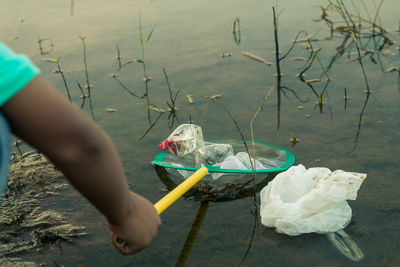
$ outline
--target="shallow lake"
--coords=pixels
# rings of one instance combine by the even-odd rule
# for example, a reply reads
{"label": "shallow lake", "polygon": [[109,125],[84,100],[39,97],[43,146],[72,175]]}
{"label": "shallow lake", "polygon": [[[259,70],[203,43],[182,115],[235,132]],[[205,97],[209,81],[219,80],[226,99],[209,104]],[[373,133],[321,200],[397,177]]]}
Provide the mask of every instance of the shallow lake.
{"label": "shallow lake", "polygon": [[[71,243],[61,243],[62,251],[56,246],[17,256],[25,260],[52,266],[56,263],[67,266],[233,266],[395,266],[399,264],[400,181],[398,171],[400,144],[400,97],[399,2],[395,0],[379,1],[343,1],[358,28],[354,30],[358,44],[345,26],[347,22],[336,8],[334,1],[311,1],[226,1],[137,0],[13,1],[0,0],[0,40],[18,52],[27,54],[41,69],[42,75],[67,96],[62,76],[52,71],[58,67],[46,59],[60,59],[60,65],[65,74],[73,102],[79,106],[82,100],[76,79],[84,86],[86,81],[82,42],[78,36],[84,36],[88,74],[91,86],[91,103],[96,122],[110,135],[120,153],[131,189],[155,202],[167,193],[166,186],[157,174],[151,161],[159,151],[158,145],[181,123],[192,122],[202,127],[206,140],[241,139],[227,109],[247,139],[251,139],[250,123],[270,88],[274,89],[253,122],[254,139],[290,150],[296,156],[296,163],[309,167],[319,166],[363,173],[369,175],[361,187],[356,201],[349,201],[352,211],[352,221],[345,229],[365,256],[361,261],[352,261],[339,252],[324,235],[308,234],[293,237],[278,233],[257,223],[255,228],[254,205],[251,195],[237,200],[202,203],[191,199],[181,198],[161,215],[163,223],[158,236],[149,248],[134,256],[123,257],[113,247],[102,216],[72,189],[64,190],[61,195],[48,198],[43,205],[64,213],[76,224],[86,227],[88,235]],[[278,89],[273,18],[274,4],[278,15],[278,33],[280,58],[290,49],[298,33],[302,31],[290,53],[280,60],[281,81]],[[180,90],[175,102],[177,110],[173,115],[168,112],[171,99],[163,69],[168,75],[173,97]],[[143,56],[140,42],[139,15],[141,20],[146,71],[150,81],[144,83]],[[303,81],[296,75],[305,70],[310,55],[315,59],[305,72]],[[83,108],[92,117],[92,112],[87,100]],[[138,98],[125,90],[140,96],[147,92],[147,97]],[[312,50],[307,46],[306,36],[311,40]],[[206,96],[215,96],[222,106]],[[358,46],[363,64],[358,60]],[[117,58],[119,49],[122,68]],[[244,56],[243,52],[251,53],[252,57]]]}

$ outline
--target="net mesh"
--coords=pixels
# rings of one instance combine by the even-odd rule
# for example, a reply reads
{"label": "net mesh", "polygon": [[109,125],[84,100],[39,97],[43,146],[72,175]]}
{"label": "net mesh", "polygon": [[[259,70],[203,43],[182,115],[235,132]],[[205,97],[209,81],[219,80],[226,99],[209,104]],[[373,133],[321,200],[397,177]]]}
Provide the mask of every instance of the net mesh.
{"label": "net mesh", "polygon": [[[292,166],[295,160],[293,154],[286,150],[267,143],[254,142],[255,159],[262,164],[255,168],[255,172],[277,172],[285,170]],[[153,160],[153,164],[164,167],[169,168],[192,171],[197,169],[201,166],[196,166],[195,154],[189,154],[183,157],[178,157],[175,153],[164,152],[158,154]],[[206,166],[210,172],[235,173],[250,173],[254,171],[250,168],[240,169],[229,168],[213,165],[209,166]],[[207,141],[214,143],[228,144],[232,145],[235,154],[247,151],[243,142],[235,140],[219,140],[217,141]],[[253,154],[252,146],[252,142],[247,142],[251,154]]]}

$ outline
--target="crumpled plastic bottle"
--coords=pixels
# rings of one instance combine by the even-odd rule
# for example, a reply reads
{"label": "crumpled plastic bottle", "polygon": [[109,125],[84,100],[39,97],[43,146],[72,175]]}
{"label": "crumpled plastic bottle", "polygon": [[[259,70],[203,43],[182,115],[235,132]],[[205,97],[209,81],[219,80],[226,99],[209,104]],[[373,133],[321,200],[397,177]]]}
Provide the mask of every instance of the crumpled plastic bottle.
{"label": "crumpled plastic bottle", "polygon": [[215,143],[205,142],[203,146],[198,149],[195,153],[195,162],[196,166],[200,166],[205,165],[205,166],[212,165],[219,163],[223,161],[229,156],[233,156],[234,154],[233,148],[232,145],[228,144],[221,144]]}
{"label": "crumpled plastic bottle", "polygon": [[160,149],[164,151],[168,151],[176,154],[180,157],[183,157],[189,154],[194,152],[204,145],[203,133],[201,127],[194,124],[181,124],[172,132],[168,138],[163,141],[160,145]]}
{"label": "crumpled plastic bottle", "polygon": [[223,144],[208,142],[204,141],[201,127],[194,124],[180,124],[171,134],[171,135],[160,144],[160,149],[174,153],[179,157],[184,157],[188,155],[194,155],[196,167],[204,165],[213,165],[222,161],[229,156],[234,155],[233,146],[230,144]]}

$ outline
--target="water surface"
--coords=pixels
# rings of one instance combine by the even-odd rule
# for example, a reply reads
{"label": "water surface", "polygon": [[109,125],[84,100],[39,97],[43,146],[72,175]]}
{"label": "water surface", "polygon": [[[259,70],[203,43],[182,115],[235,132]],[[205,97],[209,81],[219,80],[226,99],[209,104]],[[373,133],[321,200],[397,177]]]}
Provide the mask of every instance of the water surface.
{"label": "water surface", "polygon": [[[71,189],[43,204],[69,215],[78,224],[87,227],[88,236],[77,240],[75,244],[62,243],[62,252],[53,245],[37,253],[18,255],[24,259],[51,266],[54,262],[68,266],[137,266],[173,266],[177,263],[188,266],[249,266],[297,266],[302,265],[325,266],[395,266],[400,260],[398,254],[400,233],[398,223],[400,218],[398,168],[400,145],[399,101],[400,97],[398,72],[385,72],[390,67],[400,68],[398,0],[383,1],[376,23],[387,29],[394,44],[374,53],[374,63],[369,56],[362,59],[371,92],[367,99],[366,85],[355,46],[336,59],[327,72],[331,80],[325,90],[325,82],[312,84],[317,93],[324,93],[322,112],[317,104],[318,98],[310,87],[295,77],[304,67],[305,61],[292,61],[293,57],[308,57],[310,53],[299,43],[281,63],[282,85],[293,90],[298,98],[289,90],[281,90],[279,120],[272,8],[276,1],[136,1],[120,0],[111,2],[102,0],[74,1],[72,13],[69,1],[0,1],[0,39],[17,51],[29,55],[41,69],[43,75],[65,94],[62,77],[52,72],[57,66],[43,59],[61,57],[60,65],[67,74],[73,102],[80,106],[80,92],[72,76],[85,85],[81,36],[85,36],[89,78],[92,85],[92,102],[96,120],[113,139],[121,156],[131,188],[156,203],[165,193],[165,187],[150,162],[158,152],[158,145],[177,125],[191,120],[202,127],[206,139],[240,139],[234,123],[219,105],[203,96],[222,95],[218,100],[229,110],[246,137],[250,139],[250,122],[269,88],[274,87],[273,92],[254,122],[254,140],[273,144],[292,151],[297,163],[308,167],[323,166],[328,168],[367,173],[368,177],[360,189],[357,200],[349,202],[353,212],[353,219],[346,230],[366,256],[359,262],[351,261],[336,250],[324,235],[310,234],[292,237],[276,233],[273,229],[260,226],[251,240],[254,229],[253,203],[251,197],[230,201],[210,203],[207,209],[198,202],[181,198],[162,215],[163,224],[158,237],[148,249],[133,257],[122,257],[113,248],[102,216]],[[324,67],[334,58],[344,37],[336,32],[331,40],[325,40],[331,36],[330,28],[321,19],[321,5],[326,7],[329,1],[278,1],[279,44],[282,55],[289,49],[297,33],[303,30],[314,36],[313,44]],[[139,14],[141,14],[144,35],[155,29],[145,48],[145,57],[148,74],[153,79],[148,83],[149,99],[157,107],[168,110],[167,101],[171,102],[163,68],[176,89],[182,89],[176,100],[178,122],[168,119],[168,112],[163,114],[148,134],[139,140],[150,126],[146,99],[137,99],[126,92],[110,75],[119,69],[115,57],[119,46],[123,62],[141,57],[139,37]],[[120,81],[136,94],[145,93],[142,64],[136,62],[126,66],[117,74]],[[203,222],[184,260],[181,251],[199,209],[203,214]],[[356,8],[348,1],[344,3],[353,14],[358,10],[363,17],[373,19],[380,3],[365,1],[368,12],[360,5]],[[316,59],[304,79],[326,78]],[[241,41],[237,44],[232,33],[235,17],[240,19]],[[241,52],[249,52],[274,63],[269,66],[243,56]],[[374,40],[365,35],[359,41],[375,51]],[[343,19],[331,9],[329,19],[343,24]],[[38,39],[51,39],[42,43],[47,54],[40,54]],[[300,140],[292,148],[290,140],[291,132]],[[151,109],[150,122],[155,122],[159,114]],[[192,95],[194,103],[190,105],[185,93]],[[106,112],[106,108],[118,109],[113,113]],[[220,57],[223,52],[233,54],[228,57]],[[344,88],[349,97],[345,103]],[[87,103],[84,108],[90,114]]]}

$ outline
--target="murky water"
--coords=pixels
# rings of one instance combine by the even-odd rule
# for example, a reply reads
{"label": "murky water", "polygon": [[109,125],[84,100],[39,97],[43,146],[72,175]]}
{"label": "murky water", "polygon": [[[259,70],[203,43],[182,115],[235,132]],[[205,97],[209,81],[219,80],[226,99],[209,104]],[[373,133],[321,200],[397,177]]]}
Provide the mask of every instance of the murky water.
{"label": "murky water", "polygon": [[[44,59],[60,57],[60,66],[65,73],[74,104],[81,105],[80,91],[75,80],[86,85],[82,43],[78,36],[85,36],[89,79],[93,86],[91,99],[96,120],[110,135],[119,150],[132,189],[155,202],[165,194],[165,185],[150,162],[158,152],[158,144],[179,124],[191,120],[202,127],[206,140],[240,138],[234,123],[220,105],[204,96],[221,95],[218,99],[231,113],[246,137],[250,139],[250,122],[270,87],[275,89],[254,122],[254,140],[273,144],[290,150],[296,157],[296,163],[311,167],[318,166],[367,173],[368,177],[360,189],[357,200],[349,202],[353,212],[352,221],[346,229],[364,255],[360,262],[352,261],[340,253],[324,235],[310,234],[293,237],[283,235],[261,225],[254,233],[253,201],[248,197],[230,201],[201,204],[194,199],[181,199],[162,214],[163,225],[157,238],[148,249],[133,257],[122,257],[113,248],[102,217],[72,189],[42,201],[42,206],[67,214],[78,225],[85,227],[88,235],[72,243],[61,243],[62,253],[56,245],[37,252],[22,253],[19,258],[52,266],[54,262],[68,266],[160,266],[238,266],[297,266],[301,265],[324,266],[396,266],[400,261],[398,254],[400,233],[398,226],[400,219],[398,168],[400,145],[399,72],[394,68],[400,68],[398,1],[364,1],[365,6],[344,1],[348,10],[389,30],[383,35],[395,42],[376,52],[385,40],[382,36],[373,37],[367,21],[361,20],[363,35],[358,37],[361,50],[362,59],[371,93],[365,94],[366,84],[361,67],[357,60],[357,49],[337,25],[345,25],[344,19],[333,9],[327,10],[329,20],[335,23],[333,38],[327,20],[321,22],[321,6],[326,7],[330,1],[302,1],[278,2],[278,33],[281,56],[289,49],[297,33],[303,30],[312,35],[312,45],[318,56],[304,76],[305,80],[324,79],[317,83],[303,83],[296,75],[304,69],[306,62],[298,58],[308,58],[310,53],[300,41],[280,64],[282,75],[280,95],[277,86],[272,7],[275,1],[130,1],[126,0],[110,1],[99,0],[71,1],[0,1],[0,39],[19,52],[27,53],[41,69],[43,76],[65,93],[64,83],[60,75],[52,72],[58,66]],[[116,73],[119,81],[138,96],[146,92],[142,64],[135,62],[128,64],[118,72],[117,45],[120,51],[122,64],[142,57],[139,36],[139,14],[141,14],[144,39],[155,28],[144,49],[147,72],[151,79],[148,84],[148,101],[158,108],[168,110],[167,102],[172,103],[162,68],[166,70],[174,94],[181,89],[175,104],[178,109],[175,120],[166,112],[157,120],[159,113],[151,108],[149,117],[147,99],[134,98],[109,74]],[[241,54],[247,52],[273,63],[272,67]],[[235,18],[240,21],[240,39],[232,33]],[[293,147],[290,141],[291,133],[299,140]],[[331,82],[326,86],[326,76],[322,69],[326,69]],[[156,120],[158,121],[143,138],[139,140]],[[194,104],[189,104],[187,94],[191,95]],[[317,105],[321,92],[323,106]],[[85,103],[84,109],[90,114],[89,104]],[[41,43],[44,54],[40,53],[38,39]],[[111,113],[104,109],[117,109]],[[192,228],[194,222],[200,227]]]}

